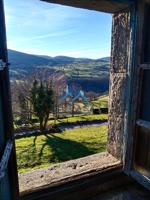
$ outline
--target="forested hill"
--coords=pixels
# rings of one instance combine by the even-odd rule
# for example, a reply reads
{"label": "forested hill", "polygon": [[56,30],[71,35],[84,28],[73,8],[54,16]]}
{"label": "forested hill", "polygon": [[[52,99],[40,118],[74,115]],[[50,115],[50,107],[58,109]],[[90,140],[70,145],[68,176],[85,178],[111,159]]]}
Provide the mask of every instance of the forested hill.
{"label": "forested hill", "polygon": [[36,55],[34,55],[20,52],[12,50],[8,50],[8,54],[9,60],[12,65],[13,69],[15,67],[21,68],[24,67],[27,69],[30,67],[43,66],[47,65],[52,66],[66,64],[70,64],[79,62],[80,63],[88,63],[90,62],[105,63],[103,62],[108,63],[110,59],[109,57],[108,57],[97,59],[82,58],[78,58],[63,56],[59,56],[53,57],[41,55],[42,56]]}
{"label": "forested hill", "polygon": [[[78,58],[63,56],[59,56],[53,57],[41,55],[33,55],[20,52],[12,50],[8,50],[8,54],[10,66],[10,75],[12,80],[21,79],[25,76],[29,74],[33,70],[44,67],[47,67],[51,69],[56,69],[63,70],[68,78],[69,82],[72,79],[76,80],[83,85],[85,85],[87,91],[90,86],[90,81],[92,81],[91,85],[93,85],[93,87],[89,89],[95,90],[96,92],[101,91],[101,89],[95,89],[98,87],[94,84],[97,84],[97,81],[100,81],[101,85],[99,87],[103,88],[102,91],[104,91],[108,89],[108,85],[109,69],[110,58],[109,57],[96,59],[82,58]],[[89,85],[84,83],[88,81]],[[96,82],[94,80],[95,78]]]}

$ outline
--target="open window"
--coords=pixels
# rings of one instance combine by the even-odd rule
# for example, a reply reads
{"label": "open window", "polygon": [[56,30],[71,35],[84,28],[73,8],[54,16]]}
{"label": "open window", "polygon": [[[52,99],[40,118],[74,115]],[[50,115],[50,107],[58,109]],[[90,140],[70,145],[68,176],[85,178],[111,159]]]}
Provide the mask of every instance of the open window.
{"label": "open window", "polygon": [[[150,42],[149,34],[150,30],[148,24],[143,35],[143,23],[145,18],[145,24],[149,23],[150,13],[150,9],[149,5],[144,6],[147,11],[140,8],[136,11],[136,6],[129,9],[128,8],[131,2],[127,1],[121,3],[105,1],[97,1],[99,4],[93,3],[88,4],[75,1],[69,2],[71,1],[64,0],[63,3],[69,5],[104,11],[114,13],[113,18],[112,43],[111,73],[110,78],[111,82],[110,93],[111,97],[109,115],[109,125],[108,148],[108,152],[125,163],[124,169],[129,174],[148,188],[150,183],[149,178],[150,165],[149,154],[150,149],[149,145],[150,139],[149,133],[150,128],[149,105],[149,82],[150,76],[149,67],[149,55],[150,49],[149,40]],[[1,188],[1,194],[6,194],[6,189],[9,196],[10,183],[14,186],[16,193],[18,188],[16,169],[15,152],[11,153],[11,150],[12,146],[8,139],[13,140],[12,133],[12,119],[10,119],[11,113],[9,98],[6,98],[7,94],[9,97],[9,90],[8,67],[1,72],[1,83],[3,94],[2,93],[3,99],[0,103],[2,103],[2,117],[5,121],[1,121],[1,125],[5,127],[4,131],[2,130],[0,134],[1,138],[1,157],[3,163],[3,155],[7,157],[6,161],[9,160],[10,153],[12,157],[8,163],[8,169],[9,177],[7,182],[7,169],[6,171],[6,175],[3,181],[7,183],[5,187],[2,187],[2,181],[0,182]],[[0,23],[2,23],[0,42],[1,47],[0,58],[7,64],[6,45],[4,20],[3,5],[0,3],[0,8],[3,12],[0,12]],[[10,199],[15,199],[17,198],[11,190],[10,195]],[[148,41],[144,43],[137,45],[138,41]],[[59,0],[55,3],[61,3]],[[4,195],[0,197],[5,199]],[[125,150],[125,144],[126,146],[126,153]]]}

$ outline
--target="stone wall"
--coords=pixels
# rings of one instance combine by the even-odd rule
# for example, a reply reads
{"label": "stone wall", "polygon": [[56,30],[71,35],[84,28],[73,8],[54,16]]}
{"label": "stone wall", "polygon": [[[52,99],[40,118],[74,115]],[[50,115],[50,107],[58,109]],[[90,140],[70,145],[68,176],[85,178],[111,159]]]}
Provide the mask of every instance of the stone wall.
{"label": "stone wall", "polygon": [[126,100],[126,95],[125,97],[126,89],[126,85],[128,66],[128,58],[129,54],[128,51],[129,47],[130,27],[130,15],[129,11],[124,11],[124,12],[113,15],[112,36],[111,60],[110,79],[110,89],[109,93],[110,97],[109,108],[109,123],[108,144],[108,152],[110,153],[117,158],[122,160],[123,146],[124,121],[125,106]]}

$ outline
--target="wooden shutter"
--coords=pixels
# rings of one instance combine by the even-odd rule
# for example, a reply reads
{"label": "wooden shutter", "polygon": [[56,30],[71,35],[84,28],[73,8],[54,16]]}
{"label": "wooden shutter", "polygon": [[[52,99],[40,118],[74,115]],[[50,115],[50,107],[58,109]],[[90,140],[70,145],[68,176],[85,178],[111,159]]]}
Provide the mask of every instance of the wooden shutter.
{"label": "wooden shutter", "polygon": [[10,89],[10,85],[8,67],[7,52],[6,39],[5,24],[4,11],[3,0],[0,0],[0,200],[17,200],[19,195],[18,180],[17,175],[16,160],[15,153],[15,149],[13,133],[13,124],[11,106]]}
{"label": "wooden shutter", "polygon": [[133,79],[131,87],[132,88],[131,99],[132,99],[130,107],[130,122],[127,122],[132,126],[128,129],[130,130],[128,134],[127,143],[128,143],[125,163],[125,171],[133,177],[140,183],[149,189],[150,189],[150,28],[149,24],[150,20],[150,3],[147,3],[147,1],[139,1],[138,6],[136,13],[137,26],[136,27],[136,38],[134,42],[134,49],[135,49],[133,58],[135,66],[134,67],[134,74],[132,74],[132,79]]}

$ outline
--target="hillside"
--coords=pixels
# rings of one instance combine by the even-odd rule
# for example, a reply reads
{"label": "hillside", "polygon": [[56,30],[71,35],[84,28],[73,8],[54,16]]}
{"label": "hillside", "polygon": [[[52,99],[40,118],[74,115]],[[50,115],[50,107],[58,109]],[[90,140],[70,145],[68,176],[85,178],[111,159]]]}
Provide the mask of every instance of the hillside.
{"label": "hillside", "polygon": [[110,59],[109,57],[97,59],[82,58],[78,58],[63,56],[59,56],[53,57],[42,55],[33,55],[20,52],[12,50],[8,50],[8,55],[10,64],[10,72],[11,80],[21,79],[26,76],[34,70],[40,68],[44,67],[48,68],[52,70],[63,70],[68,78],[69,83],[73,80],[74,80],[82,86],[85,91],[104,92],[108,90],[109,69],[109,65]]}

